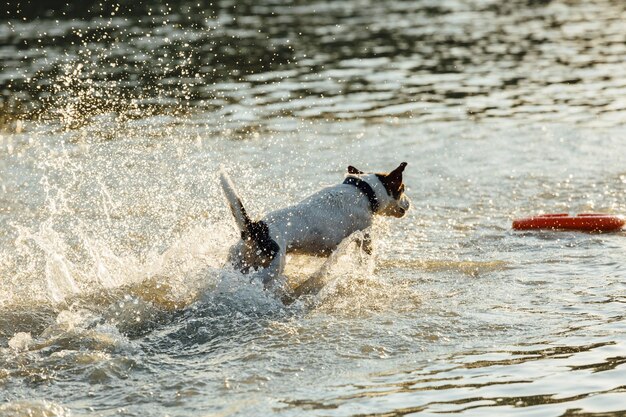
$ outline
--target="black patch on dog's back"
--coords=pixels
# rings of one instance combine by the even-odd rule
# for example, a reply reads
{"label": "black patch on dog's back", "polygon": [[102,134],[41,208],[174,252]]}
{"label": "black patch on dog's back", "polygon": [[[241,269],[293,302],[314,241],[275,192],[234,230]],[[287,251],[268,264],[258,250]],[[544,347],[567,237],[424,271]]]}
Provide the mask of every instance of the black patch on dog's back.
{"label": "black patch on dog's back", "polygon": [[264,268],[268,267],[277,255],[280,249],[277,243],[269,236],[269,228],[265,222],[261,221],[247,223],[246,230],[241,232],[241,238],[247,245],[251,245],[254,253],[253,259],[247,259],[241,270],[244,274],[249,272],[251,268]]}

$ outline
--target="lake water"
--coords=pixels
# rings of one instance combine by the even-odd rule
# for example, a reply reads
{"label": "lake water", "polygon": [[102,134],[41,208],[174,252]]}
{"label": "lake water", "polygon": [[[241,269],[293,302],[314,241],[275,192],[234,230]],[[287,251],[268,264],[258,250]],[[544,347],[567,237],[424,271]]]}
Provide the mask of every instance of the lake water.
{"label": "lake water", "polygon": [[[621,416],[626,414],[626,233],[512,232],[511,219],[544,212],[626,213],[626,28],[626,4],[620,1],[316,1],[266,1],[188,2],[108,5],[24,6],[0,23],[0,416],[357,416],[361,415],[564,416]],[[237,235],[216,178],[220,165],[230,171],[248,209],[255,217],[298,201],[322,187],[342,181],[347,164],[369,171],[389,170],[406,160],[405,182],[414,207],[404,219],[382,219],[374,225],[374,255],[369,258],[347,242],[329,261],[299,257],[290,259],[287,275],[293,284],[324,268],[327,284],[321,292],[286,307],[223,263]]]}

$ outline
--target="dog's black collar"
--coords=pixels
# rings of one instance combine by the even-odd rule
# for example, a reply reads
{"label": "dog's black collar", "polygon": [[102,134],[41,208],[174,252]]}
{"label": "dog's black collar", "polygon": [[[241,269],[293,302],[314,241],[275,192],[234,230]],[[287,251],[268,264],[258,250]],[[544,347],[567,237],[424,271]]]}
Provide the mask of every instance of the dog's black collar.
{"label": "dog's black collar", "polygon": [[368,198],[372,212],[375,213],[378,211],[380,204],[378,199],[376,196],[374,191],[370,185],[366,182],[358,178],[354,177],[349,177],[344,180],[343,184],[347,184],[355,186],[357,188]]}

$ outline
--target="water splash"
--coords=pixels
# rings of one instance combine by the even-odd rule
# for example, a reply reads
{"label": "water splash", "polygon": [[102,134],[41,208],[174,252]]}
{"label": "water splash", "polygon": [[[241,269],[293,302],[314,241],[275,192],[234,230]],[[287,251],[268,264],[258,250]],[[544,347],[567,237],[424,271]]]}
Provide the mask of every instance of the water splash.
{"label": "water splash", "polygon": [[0,416],[5,417],[69,417],[73,414],[70,411],[59,404],[54,402],[38,400],[21,400],[7,403],[0,405]]}

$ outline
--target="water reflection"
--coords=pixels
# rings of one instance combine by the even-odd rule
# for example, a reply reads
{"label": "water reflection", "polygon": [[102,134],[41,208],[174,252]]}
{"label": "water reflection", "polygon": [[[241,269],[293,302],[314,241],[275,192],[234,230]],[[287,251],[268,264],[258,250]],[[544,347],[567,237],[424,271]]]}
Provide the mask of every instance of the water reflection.
{"label": "water reflection", "polygon": [[[290,408],[322,410],[336,409],[339,415],[346,415],[348,409],[357,410],[361,407],[373,407],[381,412],[366,415],[404,415],[417,412],[429,414],[450,413],[468,415],[491,415],[537,413],[544,415],[560,415],[567,410],[587,408],[602,410],[619,414],[623,406],[616,402],[623,398],[623,388],[616,385],[620,377],[624,375],[623,369],[593,377],[590,372],[614,371],[617,364],[623,363],[623,357],[609,356],[622,348],[611,341],[585,345],[556,345],[549,341],[546,346],[534,345],[528,346],[523,350],[491,350],[458,354],[446,363],[438,363],[423,367],[415,371],[389,372],[372,375],[372,383],[368,385],[349,385],[338,387],[342,392],[355,391],[351,394],[321,401],[302,399],[286,401]],[[564,368],[570,368],[569,378],[578,378],[579,386],[565,386],[562,372]],[[596,367],[588,364],[577,366],[572,364],[579,362],[586,363],[592,358],[599,359]]]}
{"label": "water reflection", "polygon": [[168,6],[146,1],[138,6],[121,2],[120,7],[91,2],[63,9],[36,3],[14,12],[0,30],[2,62],[0,85],[4,118],[43,117],[60,119],[70,126],[81,124],[92,115],[112,112],[123,118],[140,117],[156,112],[184,112],[190,109],[215,112],[222,125],[235,128],[263,124],[269,119],[284,117],[313,118],[358,118],[419,117],[424,120],[449,120],[498,117],[578,122],[598,120],[609,125],[624,121],[626,84],[621,57],[626,50],[622,23],[626,8],[620,0],[575,4],[558,2],[517,0],[509,2],[456,1],[440,2],[305,1],[290,5],[277,2],[181,2]]}

